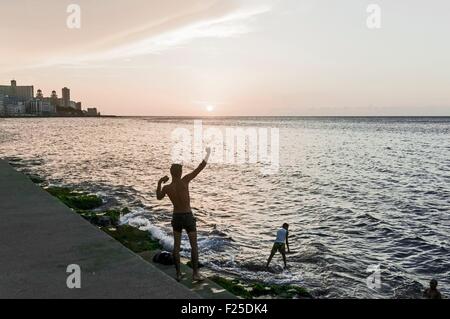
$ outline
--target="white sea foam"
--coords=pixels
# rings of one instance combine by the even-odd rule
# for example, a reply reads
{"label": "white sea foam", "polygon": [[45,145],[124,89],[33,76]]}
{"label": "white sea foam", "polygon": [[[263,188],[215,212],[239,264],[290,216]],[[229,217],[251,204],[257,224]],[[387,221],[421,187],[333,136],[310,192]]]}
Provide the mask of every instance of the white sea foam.
{"label": "white sea foam", "polygon": [[[120,218],[120,224],[127,224],[134,227],[138,228],[144,231],[148,231],[154,239],[158,240],[165,250],[172,250],[174,244],[173,237],[169,235],[160,228],[154,225],[146,218],[142,215],[145,213],[145,210],[141,208],[137,208],[128,214],[125,215]],[[184,249],[184,244],[182,248]]]}

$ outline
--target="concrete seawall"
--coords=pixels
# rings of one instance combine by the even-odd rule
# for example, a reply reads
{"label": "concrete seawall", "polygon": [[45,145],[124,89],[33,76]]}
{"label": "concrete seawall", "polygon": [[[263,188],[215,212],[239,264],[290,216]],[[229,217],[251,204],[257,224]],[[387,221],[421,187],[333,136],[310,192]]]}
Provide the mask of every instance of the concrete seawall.
{"label": "concrete seawall", "polygon": [[[39,187],[35,185],[24,175],[16,171],[4,161],[0,161],[0,298],[169,298],[192,299],[200,297],[132,252],[72,211]],[[81,289],[68,289],[66,282],[67,278],[70,274],[65,272],[69,264],[78,264],[81,269]]]}

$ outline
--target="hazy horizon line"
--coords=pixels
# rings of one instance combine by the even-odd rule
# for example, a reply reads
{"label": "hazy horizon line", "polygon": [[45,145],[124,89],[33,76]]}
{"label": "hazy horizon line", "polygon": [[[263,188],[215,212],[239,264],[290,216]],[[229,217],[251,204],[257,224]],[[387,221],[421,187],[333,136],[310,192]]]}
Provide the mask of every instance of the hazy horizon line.
{"label": "hazy horizon line", "polygon": [[395,118],[422,118],[426,117],[431,118],[450,118],[450,114],[448,115],[197,115],[199,116],[191,115],[123,115],[105,114],[100,117],[121,117],[132,118],[143,117],[166,118],[239,118],[249,117],[270,118],[296,118],[333,117],[356,118],[372,117]]}

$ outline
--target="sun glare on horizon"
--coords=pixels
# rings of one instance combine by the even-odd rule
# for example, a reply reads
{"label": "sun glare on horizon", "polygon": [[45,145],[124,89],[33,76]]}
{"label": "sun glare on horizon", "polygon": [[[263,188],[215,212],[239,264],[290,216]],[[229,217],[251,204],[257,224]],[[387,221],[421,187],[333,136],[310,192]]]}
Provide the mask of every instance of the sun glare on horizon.
{"label": "sun glare on horizon", "polygon": [[208,105],[207,104],[206,109],[208,112],[213,112],[215,108],[213,105]]}

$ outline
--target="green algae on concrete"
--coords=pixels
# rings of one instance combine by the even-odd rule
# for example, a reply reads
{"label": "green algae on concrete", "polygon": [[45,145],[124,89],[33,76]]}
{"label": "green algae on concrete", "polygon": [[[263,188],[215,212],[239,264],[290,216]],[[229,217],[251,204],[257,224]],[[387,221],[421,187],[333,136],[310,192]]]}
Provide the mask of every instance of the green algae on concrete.
{"label": "green algae on concrete", "polygon": [[239,297],[246,299],[251,299],[252,297],[251,293],[237,280],[231,280],[218,276],[214,276],[209,279],[211,280],[231,293]]}
{"label": "green algae on concrete", "polygon": [[162,247],[159,243],[159,241],[153,240],[150,235],[149,232],[140,230],[137,228],[127,225],[121,225],[115,228],[107,227],[100,228],[104,231],[109,235],[121,243],[129,249],[136,253],[140,253],[145,251],[149,251],[158,249],[162,249]]}
{"label": "green algae on concrete", "polygon": [[126,213],[124,213],[124,209],[120,210],[116,209],[109,209],[111,210],[98,211],[80,210],[76,210],[76,212],[91,223],[98,226],[105,226],[103,223],[102,218],[107,218],[112,226],[115,226],[119,225],[121,215]]}
{"label": "green algae on concrete", "polygon": [[[103,204],[102,200],[98,196],[74,191],[66,187],[49,187],[45,190],[60,200],[67,206],[73,209],[84,218],[94,225],[98,226],[106,233],[134,252],[138,253],[149,250],[154,250],[163,248],[158,241],[152,239],[150,234],[146,231],[138,230],[140,229],[127,225],[119,225],[121,215],[126,214],[130,212],[128,208],[118,209],[113,209],[101,211],[91,211],[91,209],[95,209],[99,207]],[[103,218],[106,217],[110,225],[107,226],[103,225]]]}
{"label": "green algae on concrete", "polygon": [[291,285],[268,285],[261,283],[246,283],[241,281],[237,279],[229,279],[222,277],[218,276],[214,276],[210,279],[228,291],[239,297],[247,299],[251,299],[265,296],[268,297],[288,299],[291,299],[295,297],[306,298],[312,298],[305,288],[297,286]]}
{"label": "green algae on concrete", "polygon": [[102,199],[95,195],[90,195],[81,192],[77,192],[65,187],[49,187],[44,189],[52,195],[56,197],[61,201],[67,206],[73,209],[86,210],[94,209],[100,207],[103,203]]}

